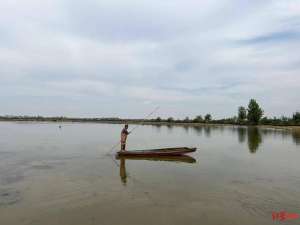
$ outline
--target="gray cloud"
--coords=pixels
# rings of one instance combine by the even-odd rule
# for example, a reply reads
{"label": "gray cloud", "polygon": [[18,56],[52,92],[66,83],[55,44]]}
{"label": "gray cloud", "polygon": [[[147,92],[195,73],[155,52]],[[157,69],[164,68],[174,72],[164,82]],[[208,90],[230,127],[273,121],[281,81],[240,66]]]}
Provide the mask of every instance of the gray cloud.
{"label": "gray cloud", "polygon": [[276,43],[280,42],[295,41],[299,41],[300,39],[300,32],[296,31],[279,31],[281,32],[277,32],[259,36],[248,39],[242,40],[239,41],[240,44],[249,44],[247,45],[256,44],[262,44],[270,42],[274,42]]}
{"label": "gray cloud", "polygon": [[186,2],[177,0],[169,1],[96,1],[44,0],[46,1],[27,0],[29,1],[1,1],[0,30],[0,99],[1,107],[0,114],[29,114],[83,116],[111,116],[138,117],[157,105],[161,105],[161,116],[171,115],[176,117],[193,116],[210,112],[216,117],[231,116],[239,105],[246,105],[249,99],[255,97],[262,103],[268,115],[290,114],[300,108],[297,98],[300,83],[299,76],[299,34],[300,2],[291,0],[282,2],[274,1],[194,1]]}

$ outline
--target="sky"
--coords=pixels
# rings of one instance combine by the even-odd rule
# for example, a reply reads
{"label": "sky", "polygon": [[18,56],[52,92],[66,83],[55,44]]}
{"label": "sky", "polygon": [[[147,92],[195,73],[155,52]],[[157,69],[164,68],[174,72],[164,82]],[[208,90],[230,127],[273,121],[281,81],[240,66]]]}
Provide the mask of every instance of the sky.
{"label": "sky", "polygon": [[161,107],[154,116],[181,118],[211,113],[214,118],[230,117],[236,115],[238,106],[246,106],[251,98],[256,99],[268,116],[291,116],[293,112],[300,111],[300,0],[253,0],[249,1],[237,0],[107,0],[0,0],[0,115],[32,115],[55,116],[141,118],[149,113],[156,107]]}

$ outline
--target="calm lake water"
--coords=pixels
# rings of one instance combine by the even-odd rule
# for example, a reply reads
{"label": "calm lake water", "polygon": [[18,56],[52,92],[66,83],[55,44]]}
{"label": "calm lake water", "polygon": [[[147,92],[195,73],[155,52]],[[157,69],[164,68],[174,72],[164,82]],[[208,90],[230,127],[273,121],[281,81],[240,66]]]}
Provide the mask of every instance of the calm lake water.
{"label": "calm lake water", "polygon": [[122,125],[82,123],[63,123],[61,129],[57,123],[20,123],[0,122],[0,224],[7,225],[146,225],[216,224],[229,225],[235,224],[239,225],[284,224],[300,224],[300,219],[278,222],[272,220],[272,211],[283,211],[300,214],[300,133],[284,130],[221,126],[186,127],[148,126],[140,126],[128,139],[128,149],[143,149],[180,146],[197,147],[197,152],[190,155],[192,158],[169,161],[133,160],[134,159],[116,160],[106,154],[118,140]]}

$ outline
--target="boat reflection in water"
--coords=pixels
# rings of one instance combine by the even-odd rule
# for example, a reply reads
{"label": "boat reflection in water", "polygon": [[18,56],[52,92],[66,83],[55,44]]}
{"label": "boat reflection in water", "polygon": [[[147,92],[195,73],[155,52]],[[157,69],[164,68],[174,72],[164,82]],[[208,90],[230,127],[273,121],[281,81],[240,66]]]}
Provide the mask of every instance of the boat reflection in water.
{"label": "boat reflection in water", "polygon": [[120,177],[123,184],[126,185],[127,181],[126,164],[126,160],[138,160],[157,161],[164,161],[176,163],[196,163],[196,159],[190,156],[185,155],[177,156],[118,156],[117,154],[116,159],[119,160],[120,160]]}

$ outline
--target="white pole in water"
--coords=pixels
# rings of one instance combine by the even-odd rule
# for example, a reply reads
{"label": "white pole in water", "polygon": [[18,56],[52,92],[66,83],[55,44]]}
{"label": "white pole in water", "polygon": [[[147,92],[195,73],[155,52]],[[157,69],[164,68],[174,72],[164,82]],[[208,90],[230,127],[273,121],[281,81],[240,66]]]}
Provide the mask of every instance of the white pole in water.
{"label": "white pole in water", "polygon": [[[145,120],[156,112],[160,107],[158,105],[154,110],[141,120]],[[120,141],[118,141],[107,153],[108,156],[109,154],[109,152],[110,154],[112,150],[120,144]],[[137,130],[138,126],[143,124],[143,122],[140,123],[135,126],[134,126],[130,132],[131,134],[136,128]]]}

